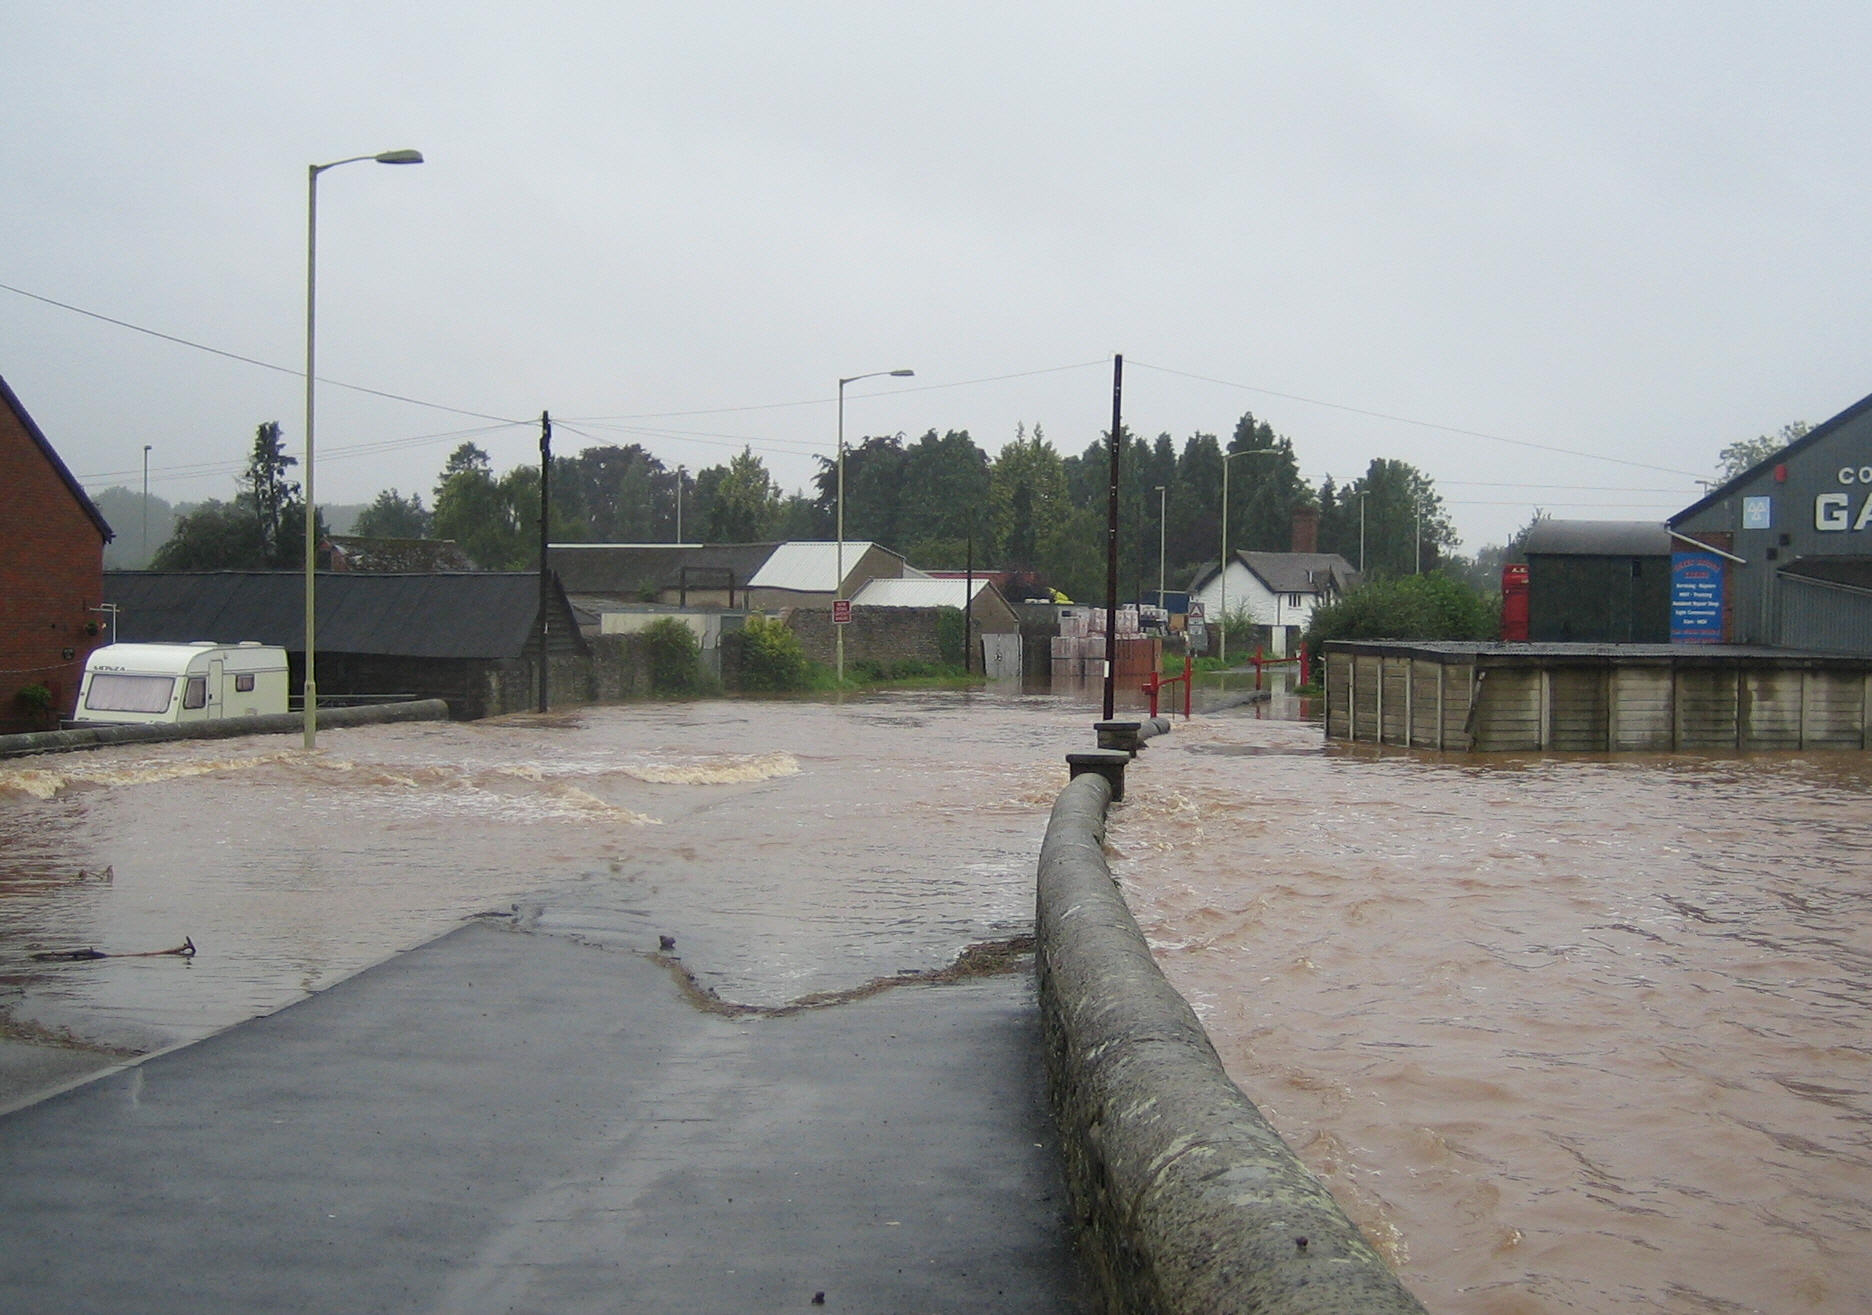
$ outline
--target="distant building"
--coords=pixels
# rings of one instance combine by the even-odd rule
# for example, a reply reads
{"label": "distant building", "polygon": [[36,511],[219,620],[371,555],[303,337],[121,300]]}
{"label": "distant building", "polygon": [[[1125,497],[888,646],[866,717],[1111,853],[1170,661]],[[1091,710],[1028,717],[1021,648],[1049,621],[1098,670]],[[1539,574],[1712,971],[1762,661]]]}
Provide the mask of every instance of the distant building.
{"label": "distant building", "polygon": [[[113,537],[110,528],[5,380],[0,378],[0,732],[40,729],[57,717],[71,715],[87,653],[109,637],[102,634],[103,545]],[[42,688],[50,694],[49,706],[41,713],[30,692]]]}
{"label": "distant building", "polygon": [[1522,543],[1527,560],[1528,640],[1537,643],[1566,642],[1663,644],[1669,640],[1671,538],[1666,525],[1656,522],[1581,521],[1542,518],[1533,524]]}
{"label": "distant building", "polygon": [[1217,566],[1211,565],[1197,575],[1188,592],[1192,603],[1201,603],[1210,628],[1218,625],[1224,613],[1247,612],[1267,633],[1267,647],[1271,655],[1282,656],[1293,650],[1316,609],[1343,596],[1361,582],[1360,575],[1345,558],[1335,553],[1300,552],[1282,553],[1238,551],[1231,555],[1226,576]]}
{"label": "distant building", "polygon": [[778,611],[794,607],[829,610],[835,598],[851,598],[867,581],[919,576],[899,554],[872,542],[846,540],[842,547],[843,580],[840,576],[840,546],[829,541],[713,545],[556,543],[549,546],[549,559],[569,595],[581,609],[602,614],[610,605],[654,603],[673,606]]}
{"label": "distant building", "polygon": [[[445,699],[456,718],[472,718],[533,707],[540,650],[541,587],[536,573],[504,572],[377,574],[334,572],[318,577],[316,631],[319,703],[369,700],[391,696]],[[110,572],[105,578],[105,597],[119,607],[119,638],[125,641],[179,643],[208,639],[226,642],[252,640],[286,649],[292,670],[289,687],[297,693],[304,680],[304,576],[292,571],[207,571],[199,572]],[[585,658],[590,652],[562,590],[552,588],[545,608],[547,658]]]}
{"label": "distant building", "polygon": [[475,564],[454,540],[394,538],[374,536],[330,535],[321,541],[319,566],[321,570],[375,573],[419,573],[475,570]]}
{"label": "distant building", "polygon": [[1677,640],[1767,645],[1825,653],[1872,654],[1872,398],[1868,396],[1668,519],[1673,548],[1672,637]]}

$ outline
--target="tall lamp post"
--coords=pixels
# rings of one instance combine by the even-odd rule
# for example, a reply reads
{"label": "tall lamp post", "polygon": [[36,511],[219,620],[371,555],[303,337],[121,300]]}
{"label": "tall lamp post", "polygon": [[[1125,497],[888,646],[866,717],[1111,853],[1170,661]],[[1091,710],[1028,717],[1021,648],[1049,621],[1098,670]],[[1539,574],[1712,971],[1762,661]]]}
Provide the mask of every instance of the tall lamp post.
{"label": "tall lamp post", "polygon": [[395,165],[423,164],[423,155],[413,148],[347,158],[324,164],[308,166],[306,322],[304,503],[305,507],[304,560],[304,674],[303,707],[304,748],[315,749],[316,730],[315,627],[316,505],[314,490],[314,454],[317,186],[320,173],[347,164],[366,161]]}
{"label": "tall lamp post", "polygon": [[1228,494],[1230,462],[1237,457],[1255,455],[1273,455],[1277,449],[1268,448],[1242,450],[1223,454],[1223,469],[1221,519],[1221,549],[1220,594],[1218,626],[1218,657],[1226,661],[1226,631],[1228,616],[1226,605],[1226,583],[1228,560]]}
{"label": "tall lamp post", "polygon": [[149,456],[153,446],[146,443],[143,447],[143,485],[142,508],[142,545],[143,567],[147,570],[149,563],[148,530],[149,490]]}
{"label": "tall lamp post", "polygon": [[1168,629],[1168,610],[1165,598],[1165,588],[1166,582],[1165,569],[1167,538],[1167,486],[1159,485],[1154,488],[1160,495],[1160,563],[1157,605],[1165,614],[1166,633]]}
{"label": "tall lamp post", "polygon": [[[836,547],[835,614],[842,599],[844,581],[843,562],[844,518],[844,452],[843,431],[844,389],[847,384],[871,377],[913,377],[914,369],[903,368],[893,370],[872,372],[838,379],[838,409],[836,509]],[[842,688],[844,667],[844,625],[834,618],[837,682]]]}

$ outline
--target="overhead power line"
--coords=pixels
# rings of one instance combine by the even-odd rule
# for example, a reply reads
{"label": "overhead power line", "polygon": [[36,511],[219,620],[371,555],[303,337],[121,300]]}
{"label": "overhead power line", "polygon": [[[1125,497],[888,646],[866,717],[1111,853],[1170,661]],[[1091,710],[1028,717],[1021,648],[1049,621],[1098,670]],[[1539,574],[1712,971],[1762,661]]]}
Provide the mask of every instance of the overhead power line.
{"label": "overhead power line", "polygon": [[1138,362],[1139,367],[1179,377],[1385,421],[1524,448],[1681,476],[1692,479],[1699,478],[1698,474],[1677,469],[1488,433],[1435,422],[1425,421],[1277,391],[1251,385]]}
{"label": "overhead power line", "polygon": [[[60,301],[0,282],[0,289],[28,299],[150,337],[259,368],[304,379],[304,370],[265,361],[170,334]],[[507,424],[529,423],[438,403],[359,385],[320,377],[321,384],[362,394],[450,413]]]}

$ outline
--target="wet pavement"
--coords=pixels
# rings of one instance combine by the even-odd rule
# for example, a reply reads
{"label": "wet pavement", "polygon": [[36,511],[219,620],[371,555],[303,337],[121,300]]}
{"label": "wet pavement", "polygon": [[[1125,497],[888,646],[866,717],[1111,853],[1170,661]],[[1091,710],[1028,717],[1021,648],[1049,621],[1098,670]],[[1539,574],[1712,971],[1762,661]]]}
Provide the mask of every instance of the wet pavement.
{"label": "wet pavement", "polygon": [[658,957],[480,919],[279,1011],[144,1061],[0,1117],[0,1309],[85,1311],[770,1311],[1089,1311],[1071,1250],[1054,1131],[1044,1108],[1031,968],[937,985],[913,980],[827,1008],[732,1017],[709,1012]]}

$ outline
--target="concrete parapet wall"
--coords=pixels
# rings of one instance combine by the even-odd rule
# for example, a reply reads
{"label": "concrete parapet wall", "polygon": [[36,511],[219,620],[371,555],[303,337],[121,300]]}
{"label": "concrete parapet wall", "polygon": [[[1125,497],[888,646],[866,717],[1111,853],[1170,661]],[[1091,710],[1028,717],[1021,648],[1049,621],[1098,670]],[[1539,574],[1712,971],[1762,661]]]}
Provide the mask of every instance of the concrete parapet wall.
{"label": "concrete parapet wall", "polygon": [[[228,718],[180,724],[115,724],[79,727],[62,730],[0,736],[0,758],[96,747],[109,744],[138,743],[190,739],[226,738],[247,735],[300,732],[304,722],[300,712]],[[322,729],[380,723],[448,719],[448,705],[440,698],[387,704],[319,709],[316,724]]]}
{"label": "concrete parapet wall", "polygon": [[1052,1105],[1059,1126],[1082,1244],[1109,1311],[1173,1315],[1424,1315],[1421,1307],[1225,1072],[1201,1023],[1163,976],[1110,874],[1102,849],[1110,784],[1090,772],[1072,780],[1055,803],[1038,866],[1036,958]]}

